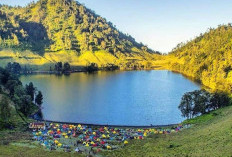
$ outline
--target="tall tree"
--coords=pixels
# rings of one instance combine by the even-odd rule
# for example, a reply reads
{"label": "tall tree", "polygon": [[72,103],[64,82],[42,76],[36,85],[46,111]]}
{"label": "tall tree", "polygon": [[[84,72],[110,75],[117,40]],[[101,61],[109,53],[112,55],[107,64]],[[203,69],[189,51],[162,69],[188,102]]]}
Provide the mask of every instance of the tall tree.
{"label": "tall tree", "polygon": [[59,72],[63,71],[62,70],[63,64],[62,62],[59,62],[55,64],[55,70]]}
{"label": "tall tree", "polygon": [[41,106],[43,102],[43,96],[41,91],[40,90],[36,96],[35,101],[35,103],[40,106]]}
{"label": "tall tree", "polygon": [[7,122],[8,122],[9,119],[11,115],[11,108],[10,108],[8,100],[6,96],[3,96],[1,101],[0,102],[0,116],[2,121]]}
{"label": "tall tree", "polygon": [[26,92],[29,96],[30,95],[32,101],[34,101],[34,98],[36,89],[31,81],[28,86],[27,84],[26,87]]}
{"label": "tall tree", "polygon": [[71,67],[69,63],[67,61],[65,64],[64,62],[64,66],[63,71],[65,72],[69,72],[71,69]]}
{"label": "tall tree", "polygon": [[188,119],[193,117],[193,109],[194,105],[193,100],[191,94],[192,93],[187,93],[183,95],[181,102],[178,108],[179,108],[182,113],[182,116],[189,118]]}

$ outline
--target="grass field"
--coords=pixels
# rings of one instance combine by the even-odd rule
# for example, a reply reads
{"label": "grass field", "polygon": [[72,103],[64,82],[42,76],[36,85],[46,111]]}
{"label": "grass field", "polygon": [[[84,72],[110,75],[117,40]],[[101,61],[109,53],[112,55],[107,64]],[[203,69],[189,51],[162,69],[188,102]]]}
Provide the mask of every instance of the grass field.
{"label": "grass field", "polygon": [[74,156],[81,157],[86,156],[81,154],[68,153],[56,151],[49,152],[51,151],[46,150],[41,146],[39,146],[33,142],[31,136],[28,132],[8,131],[1,131],[0,134],[0,157],[67,157]]}
{"label": "grass field", "polygon": [[[232,156],[232,106],[228,106],[230,107],[223,108],[206,115],[184,122],[187,123],[191,123],[192,127],[184,130],[180,132],[164,135],[149,135],[146,139],[142,140],[133,140],[129,141],[129,145],[121,149],[112,151],[105,151],[98,155],[102,156],[117,157],[135,157],[176,156],[183,156],[210,157],[217,156],[228,157]],[[0,131],[0,157],[17,157],[21,156],[32,157],[40,156],[49,157],[53,157],[80,156],[86,156],[72,153],[67,153],[55,151],[50,152],[45,150],[44,148],[34,144],[30,139],[31,139],[29,134],[20,132]]]}
{"label": "grass field", "polygon": [[224,157],[232,157],[232,107],[230,106],[213,112],[210,114],[202,116],[186,122],[194,124],[190,129],[187,129],[180,132],[168,135],[150,135],[147,139],[140,141],[131,141],[129,145],[125,148],[118,150],[104,153],[105,156],[114,157],[149,157],[166,156],[164,157],[175,156],[180,157],[184,156],[207,157],[221,156]]}

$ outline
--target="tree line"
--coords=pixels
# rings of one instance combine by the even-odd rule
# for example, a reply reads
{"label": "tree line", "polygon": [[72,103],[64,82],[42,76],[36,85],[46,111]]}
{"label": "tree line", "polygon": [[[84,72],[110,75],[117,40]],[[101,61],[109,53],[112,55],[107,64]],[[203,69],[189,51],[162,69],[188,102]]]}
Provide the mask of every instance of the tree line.
{"label": "tree line", "polygon": [[93,72],[101,70],[106,71],[111,71],[118,70],[120,67],[114,64],[111,64],[109,63],[105,65],[101,65],[101,67],[97,66],[99,65],[95,63],[90,63],[86,65],[85,70],[87,72]]}
{"label": "tree line", "polygon": [[17,112],[20,116],[21,114],[25,117],[28,117],[35,112],[40,109],[43,102],[43,97],[42,92],[37,90],[37,89],[33,84],[32,82],[31,82],[25,86],[24,87],[22,83],[19,79],[18,76],[10,72],[6,69],[0,68],[0,93],[2,97],[0,101],[0,115],[1,127],[5,127],[1,125],[3,125],[10,126],[8,125],[13,125],[11,120],[10,119],[16,115],[13,114],[15,114],[12,109],[12,105],[14,104],[14,107]]}
{"label": "tree line", "polygon": [[202,82],[205,86],[209,87],[214,90],[219,90],[232,93],[232,52],[231,50],[232,46],[232,42],[231,38],[232,34],[232,24],[228,23],[230,24],[224,25],[220,25],[215,29],[210,28],[206,33],[200,35],[196,38],[188,42],[179,44],[166,58],[170,57],[170,69],[184,74]]}
{"label": "tree line", "polygon": [[190,119],[203,114],[209,113],[209,112],[223,107],[228,106],[231,104],[231,99],[228,95],[227,93],[219,92],[211,93],[205,90],[196,90],[192,92],[188,92],[184,94],[181,100],[181,102],[178,108],[179,108],[182,114],[182,116],[187,118]]}
{"label": "tree line", "polygon": [[[55,64],[55,69],[54,70],[58,73],[64,73],[65,74],[70,73],[71,69],[71,67],[69,63],[67,62],[66,62],[63,64],[62,62],[58,62],[56,63]],[[52,71],[52,69],[50,66],[50,71]]]}

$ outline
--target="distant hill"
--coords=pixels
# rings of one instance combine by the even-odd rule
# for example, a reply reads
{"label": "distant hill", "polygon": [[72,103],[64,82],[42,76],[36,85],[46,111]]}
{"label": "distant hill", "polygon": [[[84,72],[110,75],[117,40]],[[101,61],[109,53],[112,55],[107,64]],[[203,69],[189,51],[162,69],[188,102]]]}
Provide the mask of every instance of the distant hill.
{"label": "distant hill", "polygon": [[232,88],[232,25],[222,25],[215,29],[209,29],[209,31],[186,43],[177,45],[169,55],[163,56],[157,52],[153,51],[143,44],[136,42],[134,38],[119,31],[114,25],[81,4],[73,0],[40,0],[36,3],[31,3],[24,7],[12,7],[4,5],[0,6],[0,65],[4,66],[9,62],[15,61],[25,65],[30,65],[31,67],[49,70],[50,66],[54,67],[55,62],[68,62],[73,66],[84,66],[90,63],[95,63],[99,66],[104,66],[110,63],[123,67],[140,67],[147,68],[152,66],[168,69],[179,72],[199,80],[205,85],[213,89],[220,89],[231,92]]}
{"label": "distant hill", "polygon": [[25,64],[33,64],[42,65],[60,61],[64,62],[68,62],[74,65],[85,65],[88,63],[93,62],[99,64],[99,65],[109,63],[120,64],[124,64],[132,59],[134,60],[143,61],[152,60],[154,53],[157,53],[140,43],[136,42],[134,38],[121,32],[110,22],[98,15],[93,11],[87,8],[81,4],[73,0],[40,0],[36,3],[31,3],[24,7],[14,7],[3,5],[0,8],[0,46],[2,50],[0,53],[0,63],[11,61],[16,61]]}
{"label": "distant hill", "polygon": [[232,28],[231,23],[227,25],[222,25],[215,29],[209,29],[209,31],[204,34],[202,34],[198,37],[193,40],[188,42],[184,44],[182,43],[177,46],[166,58],[166,60],[169,59],[169,68],[172,70],[177,71],[186,75],[194,78],[201,81],[205,85],[213,89],[219,89],[225,91],[232,92]]}

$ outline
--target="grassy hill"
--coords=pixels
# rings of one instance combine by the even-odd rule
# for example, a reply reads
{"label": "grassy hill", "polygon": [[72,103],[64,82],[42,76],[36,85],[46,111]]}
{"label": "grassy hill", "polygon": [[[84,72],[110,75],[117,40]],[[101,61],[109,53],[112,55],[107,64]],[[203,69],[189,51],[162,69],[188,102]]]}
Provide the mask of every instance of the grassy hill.
{"label": "grassy hill", "polygon": [[209,114],[198,117],[193,120],[189,121],[194,124],[192,128],[186,129],[178,133],[167,135],[153,135],[144,140],[137,140],[131,141],[130,145],[123,149],[110,152],[105,152],[104,155],[112,157],[133,157],[162,156],[166,157],[171,156],[193,156],[198,157],[205,156],[203,157],[223,156],[223,157],[232,155],[232,151],[231,147],[232,143],[232,107],[230,106],[213,112]]}
{"label": "grassy hill", "polygon": [[207,86],[214,90],[218,89],[223,91],[232,92],[232,50],[231,52],[232,46],[232,27],[229,23],[228,25],[222,25],[215,29],[210,29],[205,33],[196,38],[191,41],[177,45],[169,55],[165,59],[169,65],[168,68],[194,78],[197,80],[201,81],[203,85]]}
{"label": "grassy hill", "polygon": [[22,64],[37,65],[41,66],[46,64],[50,64],[61,61],[64,62],[68,62],[72,65],[78,66],[93,62],[98,64],[100,66],[109,63],[120,65],[124,65],[132,59],[142,64],[152,60],[157,52],[155,52],[141,43],[137,43],[134,38],[121,32],[110,22],[98,15],[93,11],[87,8],[81,4],[73,0],[40,0],[36,3],[31,3],[24,7],[13,7],[4,5],[0,6],[0,63],[4,66],[6,62],[15,61]]}

